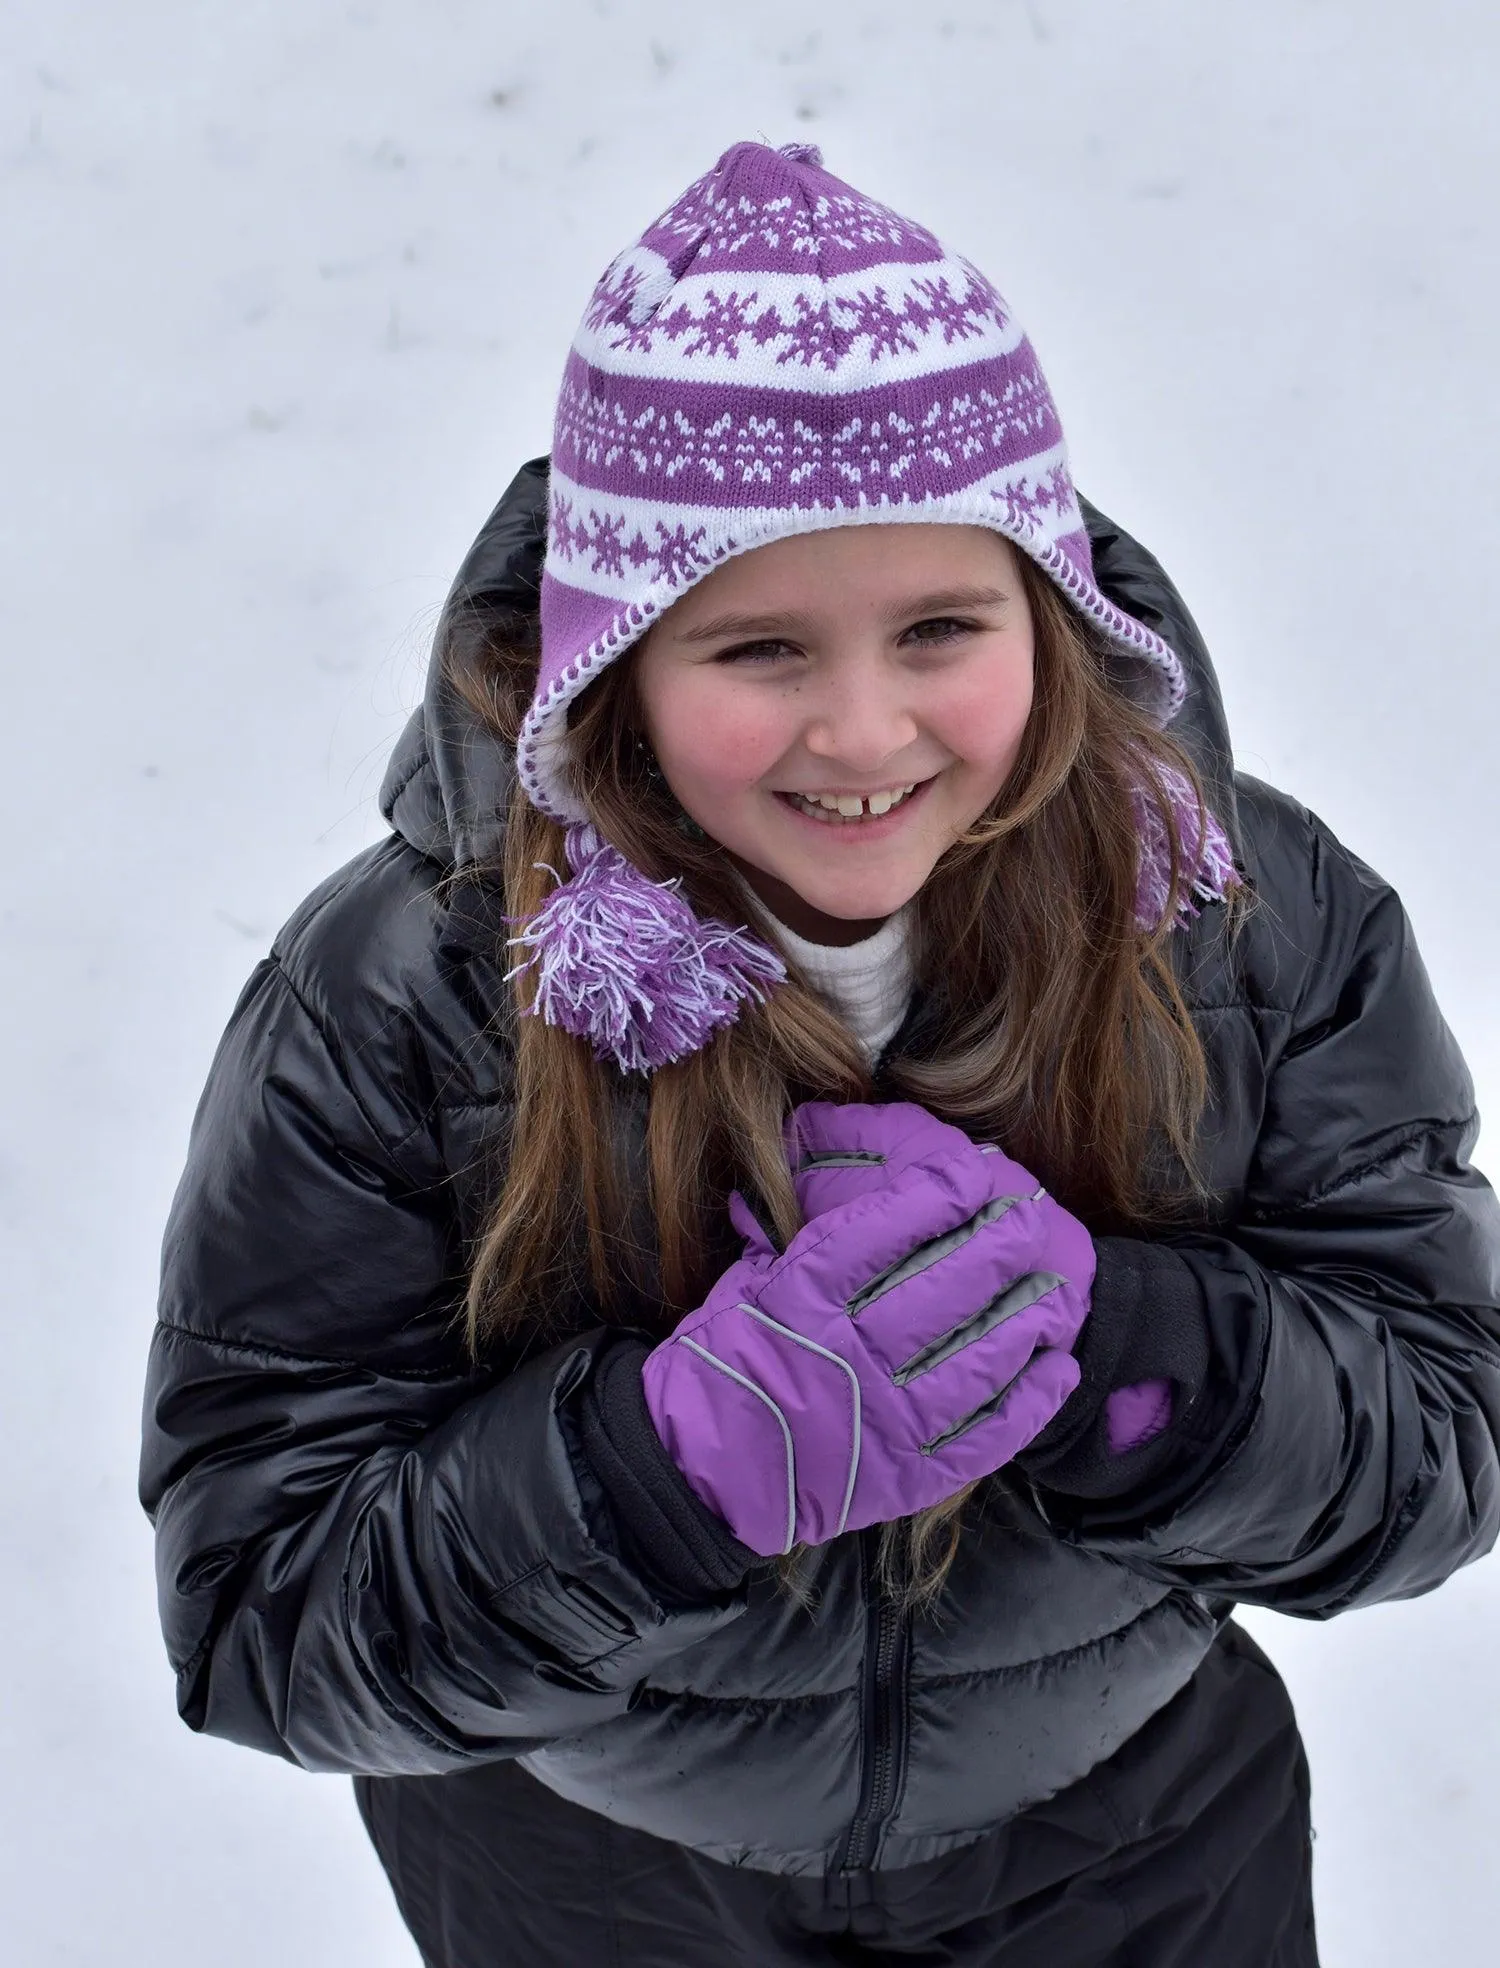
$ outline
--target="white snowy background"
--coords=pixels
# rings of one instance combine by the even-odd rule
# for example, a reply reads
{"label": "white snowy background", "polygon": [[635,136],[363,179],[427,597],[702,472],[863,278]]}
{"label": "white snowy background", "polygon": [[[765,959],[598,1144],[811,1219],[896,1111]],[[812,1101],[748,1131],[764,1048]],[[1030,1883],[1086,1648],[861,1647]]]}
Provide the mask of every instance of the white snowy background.
{"label": "white snowy background", "polygon": [[[922,219],[989,270],[1032,330],[1062,406],[1083,488],[1163,557],[1216,651],[1242,765],[1298,793],[1399,887],[1488,1109],[1500,1102],[1493,654],[1497,83],[1500,17],[1491,0],[930,0],[930,4],[415,0],[8,0],[0,30],[0,611],[5,713],[0,1219],[6,1299],[0,1433],[4,1605],[0,1629],[0,1918],[14,1963],[397,1968],[415,1963],[347,1786],[184,1730],[154,1616],[149,1531],[133,1497],[139,1404],[160,1230],[211,1051],[244,976],[305,890],[382,831],[374,801],[384,757],[420,687],[429,632],[449,575],[517,463],[544,450],[565,343],[604,262],[732,140],[821,141],[832,169]],[[1499,1909],[1500,1721],[1493,1698],[1500,1569],[1481,1563],[1427,1599],[1312,1625],[1247,1614],[1293,1687],[1314,1766],[1318,1905],[1327,1968],[1492,1962]]]}

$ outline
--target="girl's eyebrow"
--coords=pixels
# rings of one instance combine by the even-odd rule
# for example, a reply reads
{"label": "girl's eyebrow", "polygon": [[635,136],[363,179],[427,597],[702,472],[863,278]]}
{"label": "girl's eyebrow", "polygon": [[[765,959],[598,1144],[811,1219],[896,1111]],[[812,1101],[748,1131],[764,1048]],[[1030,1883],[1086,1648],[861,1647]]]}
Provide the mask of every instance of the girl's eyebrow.
{"label": "girl's eyebrow", "polygon": [[1011,589],[969,585],[940,590],[914,598],[884,611],[883,616],[889,623],[956,610],[983,608],[1007,603],[1013,598]]}
{"label": "girl's eyebrow", "polygon": [[[1013,598],[1010,589],[968,586],[939,590],[895,603],[881,610],[881,618],[887,625],[956,610],[982,608],[1005,604]],[[675,633],[673,640],[686,643],[706,642],[728,636],[743,636],[801,632],[809,626],[810,617],[795,612],[779,614],[724,614]]]}

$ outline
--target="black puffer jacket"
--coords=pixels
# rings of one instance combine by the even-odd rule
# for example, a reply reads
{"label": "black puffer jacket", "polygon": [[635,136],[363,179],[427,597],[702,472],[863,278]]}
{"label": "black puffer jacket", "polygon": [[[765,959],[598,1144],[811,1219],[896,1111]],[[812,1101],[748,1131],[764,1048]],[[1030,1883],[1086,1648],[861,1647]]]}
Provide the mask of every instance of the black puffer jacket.
{"label": "black puffer jacket", "polygon": [[[1467,1157],[1476,1126],[1470,1077],[1436,1008],[1398,898],[1297,803],[1230,770],[1213,675],[1179,599],[1149,555],[1093,514],[1100,585],[1165,633],[1193,670],[1183,721],[1260,902],[1232,945],[1216,908],[1176,940],[1216,1090],[1209,1168],[1222,1200],[1212,1217],[1169,1238],[1105,1240],[1080,1394],[977,1511],[936,1613],[903,1617],[872,1585],[870,1533],[823,1548],[813,1609],[796,1604],[656,1468],[631,1487],[628,1400],[600,1403],[598,1366],[621,1348],[580,1298],[563,1312],[576,1337],[468,1370],[456,1328],[467,1244],[481,1221],[510,1116],[509,1015],[490,908],[461,906],[441,878],[494,853],[510,763],[433,681],[386,780],[392,837],[357,857],[300,907],[246,987],[213,1067],[166,1238],[161,1313],[146,1389],[142,1499],[157,1528],[162,1619],[187,1723],[327,1771],[439,1774],[514,1755],[557,1792],[620,1820],[737,1862],[784,1873],[912,1864],[954,1847],[1094,1768],[1186,1683],[1236,1599],[1315,1617],[1429,1589],[1490,1548],[1500,1523],[1500,1213]],[[472,553],[455,592],[525,598],[537,578],[543,466],[523,471]],[[1113,1465],[1097,1452],[1097,1408],[1108,1388],[1160,1371],[1179,1381],[1178,1417],[1168,1436]],[[932,1002],[916,1005],[891,1052],[920,1048]],[[620,1089],[623,1124],[639,1126],[638,1083]]]}

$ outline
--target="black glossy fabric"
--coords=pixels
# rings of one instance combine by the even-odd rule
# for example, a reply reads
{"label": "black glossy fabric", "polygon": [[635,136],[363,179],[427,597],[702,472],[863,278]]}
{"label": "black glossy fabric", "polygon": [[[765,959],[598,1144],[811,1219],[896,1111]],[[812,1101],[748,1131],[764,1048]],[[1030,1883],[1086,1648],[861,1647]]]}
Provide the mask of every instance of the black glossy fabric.
{"label": "black glossy fabric", "polygon": [[[1215,1087],[1206,1156],[1218,1201],[1171,1236],[1136,1240],[1113,1303],[1153,1316],[1153,1276],[1202,1321],[1194,1389],[1165,1446],[1148,1445],[1097,1495],[1012,1467],[971,1506],[958,1558],[936,1608],[904,1616],[880,1594],[868,1535],[822,1547],[801,1603],[760,1564],[724,1590],[674,1590],[643,1554],[585,1446],[581,1406],[608,1333],[582,1285],[559,1288],[553,1332],[471,1369],[457,1335],[466,1263],[506,1151],[513,1088],[501,897],[483,871],[498,846],[510,765],[434,676],[386,780],[392,835],[333,875],[297,910],[247,984],[211,1070],[165,1238],[160,1313],[145,1390],[141,1497],[156,1527],[161,1618],[188,1726],[381,1785],[457,1778],[456,1796],[483,1796],[486,1766],[514,1757],[558,1798],[715,1860],[799,1878],[905,1869],[955,1853],[1109,1761],[1192,1681],[1236,1600],[1313,1618],[1428,1590],[1492,1547],[1500,1520],[1500,1215],[1468,1156],[1476,1128],[1472,1089],[1393,891],[1292,798],[1231,770],[1211,669],[1182,603],[1152,558],[1097,513],[1091,517],[1100,583],[1168,636],[1192,671],[1182,722],[1260,902],[1234,942],[1211,908],[1176,947]],[[525,469],[465,563],[454,608],[534,605],[545,477],[541,464]],[[918,1000],[891,1050],[920,1051],[942,1010],[935,991]],[[627,1153],[641,1149],[642,1089],[622,1081],[617,1112]],[[626,1324],[649,1337],[660,1319],[643,1297]]]}
{"label": "black glossy fabric", "polygon": [[625,1968],[781,1968],[781,1964],[906,1964],[906,1968],[1316,1968],[1308,1766],[1283,1683],[1253,1641],[1231,1621],[1187,1686],[1121,1750],[1078,1783],[952,1855],[895,1871],[794,1878],[726,1866],[559,1800],[514,1763],[490,1764],[458,1778],[356,1781],[358,1804],[427,1968],[515,1968],[602,1963]]}

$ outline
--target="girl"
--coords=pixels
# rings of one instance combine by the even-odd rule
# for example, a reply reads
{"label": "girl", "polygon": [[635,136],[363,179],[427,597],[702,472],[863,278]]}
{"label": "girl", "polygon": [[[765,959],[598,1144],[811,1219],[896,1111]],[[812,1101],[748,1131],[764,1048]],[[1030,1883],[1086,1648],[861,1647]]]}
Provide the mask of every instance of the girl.
{"label": "girl", "polygon": [[449,597],[428,688],[383,789],[392,832],[308,898],[249,982],[214,1064],[167,1235],[141,1486],[157,1532],[163,1620],[186,1722],[324,1771],[344,1771],[428,1964],[873,1962],[1306,1968],[1314,1959],[1307,1768],[1282,1683],[1230,1614],[1240,1599],[1312,1618],[1427,1590],[1492,1546],[1500,1510],[1500,1218],[1469,1155],[1473,1093],[1392,891],[1289,797],[1232,771],[1214,677],[1187,611],[1151,557],[1074,494],[1054,406],[1028,343],[985,278],[928,234],[825,173],[815,150],[731,148],[601,279],[569,356],[552,455],[519,473]]}

